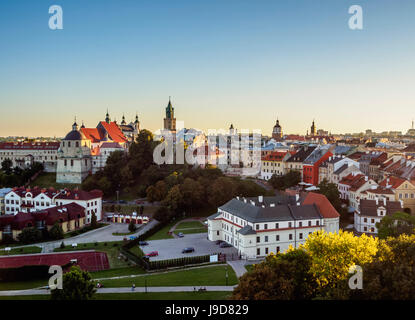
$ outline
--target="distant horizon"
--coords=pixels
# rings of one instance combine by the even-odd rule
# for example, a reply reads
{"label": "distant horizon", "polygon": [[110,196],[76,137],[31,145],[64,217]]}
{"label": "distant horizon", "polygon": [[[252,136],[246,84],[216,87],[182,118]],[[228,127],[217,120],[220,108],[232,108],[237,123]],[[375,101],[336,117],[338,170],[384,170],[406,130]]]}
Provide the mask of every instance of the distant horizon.
{"label": "distant horizon", "polygon": [[260,6],[255,0],[203,1],[179,0],[140,1],[134,0],[57,0],[63,11],[63,30],[50,30],[48,25],[50,1],[13,0],[0,2],[0,37],[5,46],[0,52],[0,136],[63,137],[70,130],[75,116],[88,127],[95,127],[108,108],[112,118],[120,122],[124,113],[128,123],[137,113],[142,127],[154,131],[162,128],[168,97],[171,95],[177,121],[184,121],[184,126],[200,129],[228,129],[231,123],[237,128],[258,129],[269,136],[278,117],[284,133],[305,135],[315,118],[317,128],[332,132],[359,133],[371,128],[374,132],[395,131],[406,133],[415,117],[415,77],[414,0],[367,0],[361,3],[363,11],[363,30],[352,30],[348,27],[350,0],[321,0],[318,5],[308,0],[288,1],[262,0]]}

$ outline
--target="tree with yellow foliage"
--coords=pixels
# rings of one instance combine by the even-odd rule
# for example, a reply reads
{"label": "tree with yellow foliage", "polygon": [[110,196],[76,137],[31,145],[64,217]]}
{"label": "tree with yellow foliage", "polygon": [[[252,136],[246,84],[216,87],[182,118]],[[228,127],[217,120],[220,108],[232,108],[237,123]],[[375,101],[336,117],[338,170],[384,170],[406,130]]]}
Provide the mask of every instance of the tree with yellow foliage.
{"label": "tree with yellow foliage", "polygon": [[323,231],[319,231],[309,235],[305,243],[300,247],[309,254],[312,260],[310,271],[314,276],[318,285],[321,289],[333,287],[337,286],[339,282],[348,278],[350,267],[354,265],[361,266],[372,261],[378,250],[378,239],[367,236],[364,234],[358,237],[349,232],[345,232],[341,230],[337,233],[327,233]]}

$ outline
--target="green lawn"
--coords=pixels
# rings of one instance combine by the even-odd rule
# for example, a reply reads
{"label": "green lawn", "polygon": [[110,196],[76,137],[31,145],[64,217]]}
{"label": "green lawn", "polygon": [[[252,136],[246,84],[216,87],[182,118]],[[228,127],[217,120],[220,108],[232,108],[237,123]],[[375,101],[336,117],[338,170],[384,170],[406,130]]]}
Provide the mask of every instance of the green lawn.
{"label": "green lawn", "polygon": [[43,188],[48,188],[52,187],[56,189],[68,188],[69,189],[80,188],[80,184],[62,184],[56,183],[56,173],[42,173],[32,182],[29,184],[33,187],[37,186]]}
{"label": "green lawn", "polygon": [[94,279],[107,278],[121,276],[134,275],[143,274],[147,272],[140,267],[138,266],[133,266],[131,267],[118,268],[106,270],[94,272],[90,272],[92,278]]}
{"label": "green lawn", "polygon": [[153,235],[145,240],[154,240],[169,239],[173,238],[173,236],[168,234],[169,230],[178,222],[176,221],[170,223],[161,229]]}
{"label": "green lawn", "polygon": [[129,266],[128,262],[124,261],[123,259],[119,259],[119,248],[123,243],[123,241],[114,241],[110,242],[86,243],[81,243],[75,248],[69,245],[64,248],[58,248],[54,249],[54,252],[70,251],[83,250],[94,250],[99,251],[106,252],[109,260],[110,268],[120,268]]}
{"label": "green lawn", "polygon": [[193,228],[197,228],[204,227],[203,223],[202,223],[199,221],[183,221],[177,225],[176,229],[182,229]]}
{"label": "green lawn", "polygon": [[176,234],[180,233],[187,234],[203,233],[207,232],[207,229],[202,222],[198,221],[184,221],[180,223],[179,223],[176,228],[174,232]]}
{"label": "green lawn", "polygon": [[[213,291],[211,292],[168,292],[154,293],[150,292],[146,293],[119,293],[97,294],[96,293],[92,300],[227,300],[230,296],[232,292],[217,292]],[[51,296],[47,295],[29,295],[25,296],[0,296],[0,300],[49,300]]]}
{"label": "green lawn", "polygon": [[40,280],[21,281],[13,282],[0,282],[0,291],[11,290],[20,290],[31,289],[40,287],[48,285],[48,279],[42,279]]}
{"label": "green lawn", "polygon": [[129,249],[129,251],[137,256],[144,256],[144,254],[140,247],[138,246],[139,245],[135,246]]}
{"label": "green lawn", "polygon": [[30,247],[17,248],[13,248],[9,251],[0,250],[0,255],[11,255],[28,254],[32,254],[39,253],[43,250],[39,247],[35,246],[28,246]]}
{"label": "green lawn", "polygon": [[204,233],[208,232],[207,231],[207,228],[197,228],[193,229],[177,229],[173,232],[176,234],[180,233],[187,234]]}
{"label": "green lawn", "polygon": [[228,285],[232,285],[237,284],[237,279],[236,275],[231,267],[221,266],[215,266],[211,267],[204,267],[185,270],[173,271],[157,274],[128,278],[104,280],[100,281],[106,287],[130,287],[133,283],[138,287],[145,287],[145,280],[148,286],[217,286],[226,285],[226,267],[228,272]]}

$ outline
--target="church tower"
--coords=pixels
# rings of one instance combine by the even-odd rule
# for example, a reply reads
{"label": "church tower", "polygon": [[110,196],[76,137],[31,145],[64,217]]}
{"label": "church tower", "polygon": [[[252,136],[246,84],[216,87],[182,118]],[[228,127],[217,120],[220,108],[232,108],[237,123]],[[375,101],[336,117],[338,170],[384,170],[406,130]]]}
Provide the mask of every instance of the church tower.
{"label": "church tower", "polygon": [[91,147],[90,142],[79,129],[76,119],[72,127],[72,131],[69,132],[61,142],[58,152],[56,182],[59,183],[81,184],[84,179],[88,176],[92,169],[92,160],[90,154],[90,149]]}
{"label": "church tower", "polygon": [[172,106],[170,98],[169,97],[169,102],[167,107],[166,108],[166,116],[164,119],[164,128],[165,130],[169,130],[175,132],[176,130],[176,119],[174,116],[174,109]]}
{"label": "church tower", "polygon": [[278,118],[277,118],[275,126],[273,128],[272,134],[272,138],[277,141],[279,141],[281,140],[283,135],[282,131],[282,127],[280,126]]}
{"label": "church tower", "polygon": [[316,129],[314,119],[313,120],[310,133],[311,136],[315,136],[316,134]]}

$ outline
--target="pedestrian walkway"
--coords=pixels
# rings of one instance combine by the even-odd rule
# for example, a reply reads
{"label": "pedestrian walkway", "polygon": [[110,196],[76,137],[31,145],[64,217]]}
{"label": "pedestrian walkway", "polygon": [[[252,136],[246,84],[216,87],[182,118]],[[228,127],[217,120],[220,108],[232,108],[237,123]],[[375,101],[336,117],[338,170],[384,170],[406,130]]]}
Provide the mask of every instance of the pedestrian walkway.
{"label": "pedestrian walkway", "polygon": [[[204,287],[196,286],[178,286],[174,287],[135,287],[134,290],[130,287],[112,288],[101,288],[97,289],[97,293],[105,294],[106,293],[126,293],[137,292],[141,293],[148,292],[190,292],[197,291],[200,289],[206,289],[206,291],[233,291],[236,286],[202,286]],[[44,289],[31,289],[27,290],[20,290],[0,291],[0,296],[14,296],[37,295],[45,295],[50,294],[50,290]]]}
{"label": "pedestrian walkway", "polygon": [[245,267],[246,262],[243,260],[234,260],[232,261],[227,261],[228,264],[232,267],[236,274],[238,278],[239,278],[244,275],[247,271],[247,270]]}

